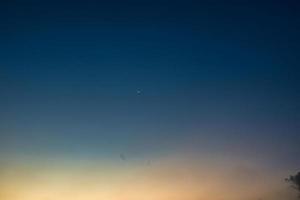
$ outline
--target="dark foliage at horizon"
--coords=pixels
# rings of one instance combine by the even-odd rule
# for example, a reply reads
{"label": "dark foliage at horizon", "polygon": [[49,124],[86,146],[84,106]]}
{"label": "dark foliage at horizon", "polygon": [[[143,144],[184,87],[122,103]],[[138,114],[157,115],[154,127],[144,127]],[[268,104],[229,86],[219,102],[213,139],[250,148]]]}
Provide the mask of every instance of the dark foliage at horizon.
{"label": "dark foliage at horizon", "polygon": [[285,179],[287,182],[291,184],[293,188],[294,188],[299,192],[299,196],[298,196],[300,199],[300,173],[299,171],[296,175],[292,175],[288,178]]}

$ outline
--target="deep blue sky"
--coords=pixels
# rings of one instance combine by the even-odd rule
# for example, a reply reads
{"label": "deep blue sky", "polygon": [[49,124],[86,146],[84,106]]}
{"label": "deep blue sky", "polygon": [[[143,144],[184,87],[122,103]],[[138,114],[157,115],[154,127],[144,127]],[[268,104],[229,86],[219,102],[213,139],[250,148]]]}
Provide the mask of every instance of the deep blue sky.
{"label": "deep blue sky", "polygon": [[171,152],[175,149],[190,147],[193,151],[226,154],[240,154],[246,156],[256,156],[261,159],[268,159],[272,162],[294,167],[300,164],[296,158],[300,152],[299,120],[300,110],[300,81],[299,77],[300,39],[300,5],[295,1],[279,1],[267,2],[255,1],[77,1],[10,1],[0,1],[0,110],[0,144],[2,153],[40,154],[93,155],[118,156],[119,152],[137,156],[141,156]]}

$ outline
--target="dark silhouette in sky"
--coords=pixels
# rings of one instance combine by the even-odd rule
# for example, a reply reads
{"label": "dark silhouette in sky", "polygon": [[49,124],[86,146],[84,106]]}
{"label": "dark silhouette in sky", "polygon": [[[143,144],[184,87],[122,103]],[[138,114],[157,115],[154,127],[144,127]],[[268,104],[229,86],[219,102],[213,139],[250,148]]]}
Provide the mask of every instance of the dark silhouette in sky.
{"label": "dark silhouette in sky", "polygon": [[124,154],[120,154],[120,156],[121,160],[125,161],[126,159],[125,155]]}

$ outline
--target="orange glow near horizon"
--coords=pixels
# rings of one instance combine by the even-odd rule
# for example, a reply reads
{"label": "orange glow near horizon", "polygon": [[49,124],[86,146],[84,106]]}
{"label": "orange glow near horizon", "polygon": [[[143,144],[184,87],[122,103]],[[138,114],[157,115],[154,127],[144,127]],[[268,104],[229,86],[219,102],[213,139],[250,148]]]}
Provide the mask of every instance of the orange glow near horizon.
{"label": "orange glow near horizon", "polygon": [[[88,164],[72,162],[63,164],[58,161],[56,163],[40,165],[35,164],[27,165],[18,165],[2,167],[0,199],[11,200],[56,200],[60,199],[69,200],[97,200],[101,199],[110,200],[203,200],[209,199],[220,200],[235,200],[242,199],[246,200],[255,199],[280,199],[288,197],[283,183],[277,179],[278,172],[272,171],[258,164],[254,165],[242,160],[232,162],[232,160],[205,160],[195,162],[191,159],[162,159],[150,164],[143,164],[101,161],[95,161]],[[240,163],[234,165],[231,163]]]}

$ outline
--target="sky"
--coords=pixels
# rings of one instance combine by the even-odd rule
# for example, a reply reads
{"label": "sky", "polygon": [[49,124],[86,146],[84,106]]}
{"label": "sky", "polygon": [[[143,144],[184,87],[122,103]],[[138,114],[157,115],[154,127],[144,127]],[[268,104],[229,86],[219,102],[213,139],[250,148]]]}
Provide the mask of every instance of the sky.
{"label": "sky", "polygon": [[97,200],[101,199],[114,200],[183,200],[293,199],[296,195],[284,181],[285,177],[296,173],[300,166],[299,154],[300,150],[300,78],[299,60],[300,54],[300,4],[296,1],[220,1],[191,1],[143,0],[113,1],[0,0],[0,178],[0,199],[11,200]]}

